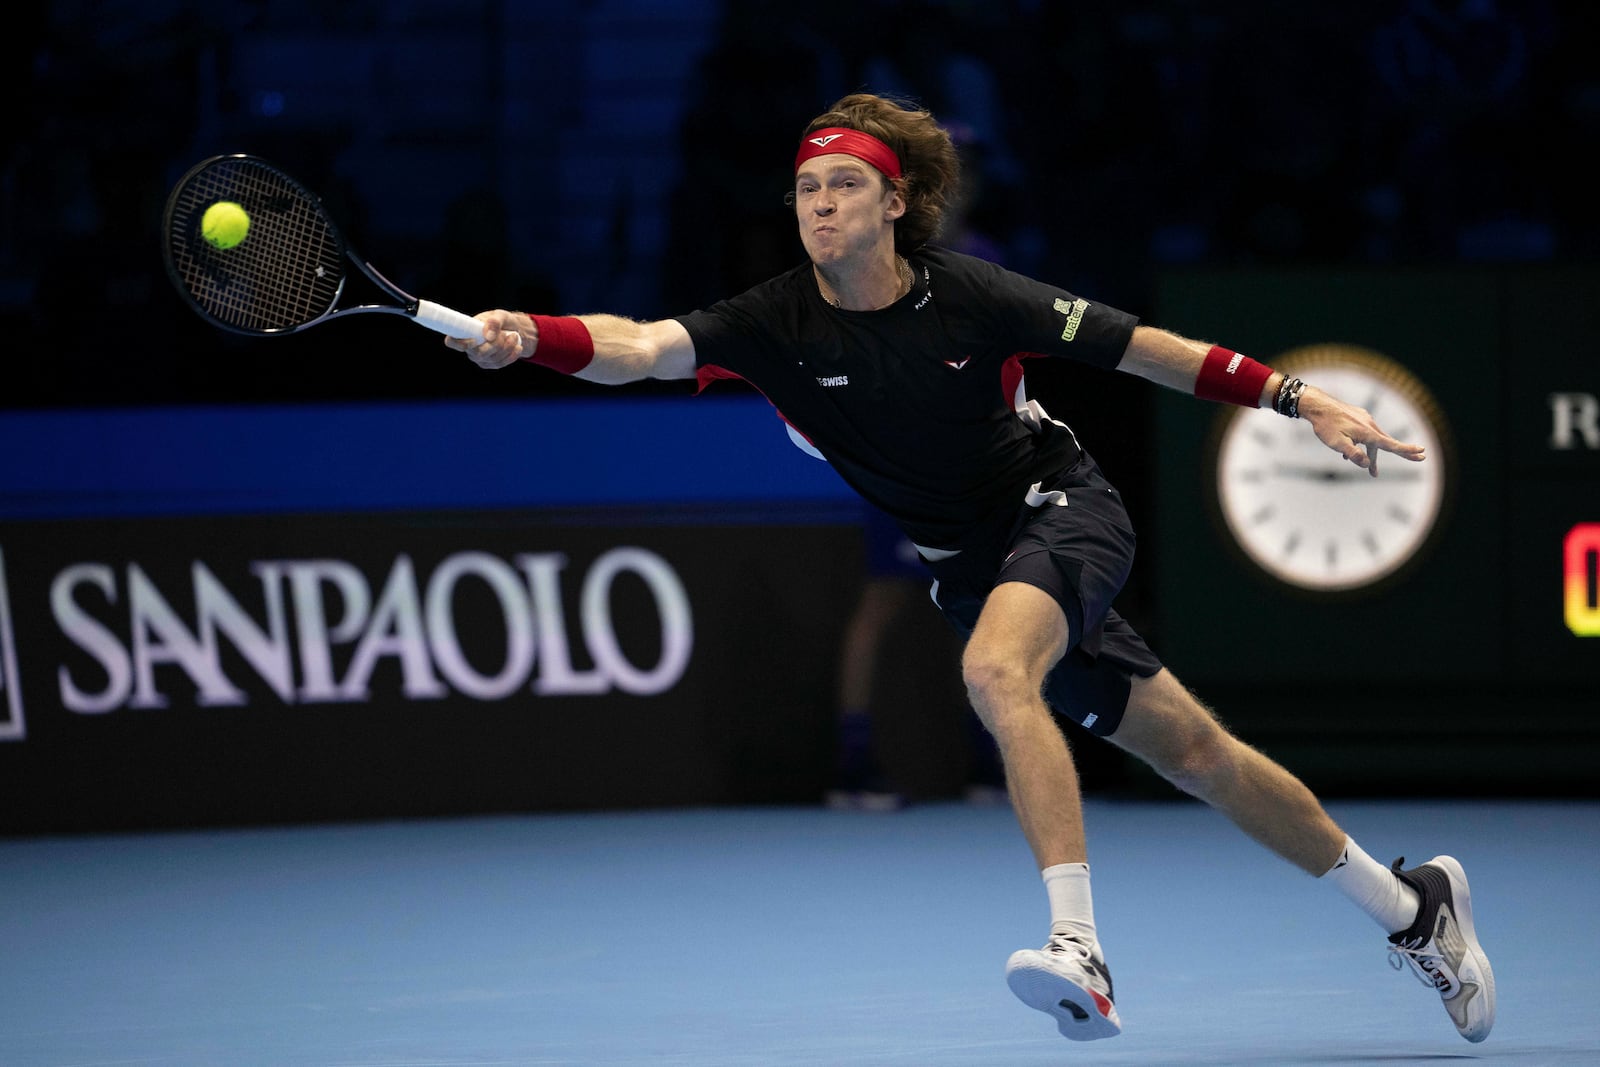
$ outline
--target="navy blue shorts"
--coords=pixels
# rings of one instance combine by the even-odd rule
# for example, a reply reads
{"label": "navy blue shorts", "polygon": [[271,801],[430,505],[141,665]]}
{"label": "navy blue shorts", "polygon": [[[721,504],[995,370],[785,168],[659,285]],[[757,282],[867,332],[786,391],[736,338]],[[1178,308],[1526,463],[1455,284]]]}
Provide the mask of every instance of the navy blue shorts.
{"label": "navy blue shorts", "polygon": [[948,559],[924,561],[936,580],[932,597],[963,639],[969,637],[990,591],[1001,582],[1020,581],[1041,588],[1059,603],[1069,624],[1069,648],[1045,681],[1044,697],[1053,710],[1100,736],[1111,736],[1123,718],[1133,677],[1150,677],[1163,666],[1139,635],[1111,606],[1130,574],[1136,539],[1122,499],[1086,454],[1072,468],[1029,489],[1011,524]]}

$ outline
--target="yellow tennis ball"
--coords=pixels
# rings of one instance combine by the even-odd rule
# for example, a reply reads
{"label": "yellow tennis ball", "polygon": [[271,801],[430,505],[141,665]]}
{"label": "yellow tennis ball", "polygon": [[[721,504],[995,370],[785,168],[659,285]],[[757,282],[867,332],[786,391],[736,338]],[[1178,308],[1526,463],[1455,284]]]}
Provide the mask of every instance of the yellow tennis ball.
{"label": "yellow tennis ball", "polygon": [[225,250],[234,248],[244,241],[248,233],[250,222],[249,215],[240,204],[230,201],[220,201],[211,205],[203,214],[201,227],[204,238],[215,247]]}

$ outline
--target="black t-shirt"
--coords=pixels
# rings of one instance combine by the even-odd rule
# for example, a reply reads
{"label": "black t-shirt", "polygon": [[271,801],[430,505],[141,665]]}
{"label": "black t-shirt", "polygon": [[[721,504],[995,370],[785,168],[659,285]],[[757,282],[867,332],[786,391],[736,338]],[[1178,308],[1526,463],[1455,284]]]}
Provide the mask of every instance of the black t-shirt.
{"label": "black t-shirt", "polygon": [[915,281],[909,294],[887,308],[866,313],[835,308],[821,298],[809,263],[702,311],[678,317],[694,341],[700,387],[717,378],[742,378],[761,392],[785,419],[865,500],[892,516],[918,545],[955,548],[1002,516],[1010,516],[1028,486],[1069,466],[1082,453],[1069,428],[1023,402],[1021,360],[1032,355],[1063,356],[1105,368],[1114,368],[1125,352],[1137,319],[973,257],[927,246],[909,257]]}

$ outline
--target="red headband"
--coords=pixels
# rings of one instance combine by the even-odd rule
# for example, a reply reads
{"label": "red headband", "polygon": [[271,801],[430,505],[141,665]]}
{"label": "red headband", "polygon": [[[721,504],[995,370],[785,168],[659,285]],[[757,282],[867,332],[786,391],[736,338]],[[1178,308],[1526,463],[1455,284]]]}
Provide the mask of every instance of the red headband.
{"label": "red headband", "polygon": [[803,139],[795,160],[795,168],[797,173],[803,163],[816,156],[834,153],[847,154],[863,160],[891,179],[902,178],[899,158],[887,144],[868,134],[848,128],[831,127],[814,131]]}

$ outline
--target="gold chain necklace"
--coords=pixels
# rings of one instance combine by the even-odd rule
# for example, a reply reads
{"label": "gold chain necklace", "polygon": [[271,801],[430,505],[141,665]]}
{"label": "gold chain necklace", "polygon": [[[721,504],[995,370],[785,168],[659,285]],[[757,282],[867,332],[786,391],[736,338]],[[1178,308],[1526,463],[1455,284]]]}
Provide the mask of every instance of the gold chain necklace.
{"label": "gold chain necklace", "polygon": [[[903,256],[896,254],[896,262],[899,286],[894,297],[886,303],[866,310],[876,311],[888,307],[910,292],[914,285],[914,275],[907,260]],[[842,309],[842,305],[835,295],[823,294],[826,301],[833,307]]]}

